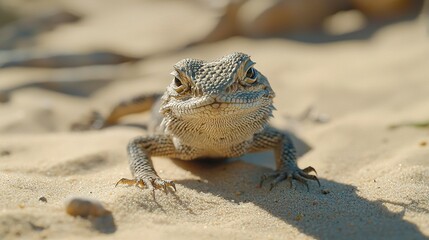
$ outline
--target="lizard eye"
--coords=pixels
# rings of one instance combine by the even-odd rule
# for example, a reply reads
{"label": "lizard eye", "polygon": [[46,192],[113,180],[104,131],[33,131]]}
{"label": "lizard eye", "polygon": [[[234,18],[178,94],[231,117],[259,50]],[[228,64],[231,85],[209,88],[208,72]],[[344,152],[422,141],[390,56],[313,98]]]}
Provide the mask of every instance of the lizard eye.
{"label": "lizard eye", "polygon": [[183,85],[180,79],[176,77],[174,79],[174,83],[176,87],[181,87]]}
{"label": "lizard eye", "polygon": [[255,82],[256,82],[256,77],[255,79],[256,73],[256,72],[254,68],[252,67],[248,69],[246,73],[246,80],[245,78],[246,83],[251,84]]}
{"label": "lizard eye", "polygon": [[186,85],[184,84],[183,83],[178,77],[175,77],[173,81],[173,88],[177,93],[181,93],[185,91],[186,89]]}

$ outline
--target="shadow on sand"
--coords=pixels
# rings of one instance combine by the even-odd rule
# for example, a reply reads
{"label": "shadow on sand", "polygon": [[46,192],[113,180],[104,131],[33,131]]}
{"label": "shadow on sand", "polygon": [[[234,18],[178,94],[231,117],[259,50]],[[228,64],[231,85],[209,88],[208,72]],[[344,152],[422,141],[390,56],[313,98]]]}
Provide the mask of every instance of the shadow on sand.
{"label": "shadow on sand", "polygon": [[[403,219],[406,210],[414,210],[404,206],[404,210],[398,213],[389,211],[383,204],[384,200],[371,201],[359,196],[357,187],[321,178],[321,188],[314,182],[309,183],[311,191],[307,191],[306,187],[296,181],[293,182],[293,189],[290,189],[287,182],[282,182],[271,191],[268,190],[268,182],[262,187],[258,187],[260,176],[274,169],[274,155],[269,152],[255,154],[246,155],[238,159],[219,161],[204,160],[200,161],[190,161],[172,160],[175,164],[199,176],[202,180],[180,180],[175,182],[188,188],[218,196],[238,204],[242,202],[251,202],[272,215],[293,226],[303,233],[318,239],[427,239],[416,225]],[[305,142],[293,134],[289,133],[293,140],[299,156],[303,155],[311,149]],[[237,176],[241,176],[239,182]]]}
{"label": "shadow on sand", "polygon": [[[321,178],[322,189],[314,183],[310,183],[309,193],[304,186],[295,181],[291,190],[286,182],[282,182],[271,191],[265,186],[257,188],[259,176],[271,170],[261,167],[256,167],[251,164],[240,161],[228,162],[200,161],[190,162],[175,160],[174,163],[198,176],[203,180],[180,180],[175,182],[189,188],[201,192],[209,193],[237,203],[251,202],[272,215],[293,226],[306,235],[319,239],[427,239],[416,225],[403,219],[405,210],[399,213],[392,212],[383,206],[383,201],[370,201],[358,195],[356,186],[339,183]],[[237,176],[244,176],[237,182]]]}
{"label": "shadow on sand", "polygon": [[[321,188],[314,182],[309,183],[310,188],[308,192],[305,186],[294,181],[292,190],[286,181],[279,183],[272,191],[268,190],[268,182],[263,187],[258,187],[260,176],[273,170],[274,162],[273,153],[265,152],[256,154],[246,155],[240,158],[220,160],[203,159],[196,161],[173,160],[173,163],[199,177],[198,181],[194,179],[176,180],[175,182],[189,189],[221,197],[236,204],[245,203],[252,203],[305,234],[318,239],[429,239],[418,228],[415,224],[403,219],[405,211],[415,211],[414,207],[409,207],[401,203],[391,203],[403,207],[403,211],[393,213],[382,204],[391,202],[384,200],[371,201],[359,196],[358,189],[354,186],[325,179],[319,175],[319,179],[321,183]],[[300,156],[309,151],[310,147],[303,141],[291,134]],[[164,208],[159,204],[153,205],[143,201],[140,206],[151,212],[158,208],[165,212]],[[173,195],[179,205],[183,205],[190,213],[195,214],[177,195]]]}

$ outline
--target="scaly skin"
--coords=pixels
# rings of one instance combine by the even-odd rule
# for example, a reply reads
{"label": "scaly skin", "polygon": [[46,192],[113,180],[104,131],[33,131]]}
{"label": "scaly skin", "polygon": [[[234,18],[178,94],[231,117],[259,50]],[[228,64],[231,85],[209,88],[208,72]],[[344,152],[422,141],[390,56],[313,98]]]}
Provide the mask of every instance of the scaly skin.
{"label": "scaly skin", "polygon": [[[165,190],[169,187],[175,188],[174,181],[161,179],[153,168],[151,157],[160,156],[188,160],[203,158],[218,158],[237,157],[249,152],[256,152],[270,150],[275,150],[277,169],[275,173],[262,176],[261,182],[270,177],[274,178],[270,189],[283,180],[290,180],[294,179],[305,184],[308,188],[307,179],[318,181],[317,177],[308,173],[314,171],[311,166],[301,170],[296,163],[295,149],[289,137],[280,131],[268,126],[268,120],[272,115],[274,93],[266,77],[256,70],[249,56],[242,53],[233,53],[212,62],[206,62],[194,59],[185,59],[174,65],[173,80],[162,97],[160,111],[163,117],[160,127],[161,133],[154,135],[132,139],[128,145],[129,161],[133,179],[121,179],[118,183]],[[104,121],[97,120],[94,127],[99,128],[114,123],[129,110],[146,109],[146,107],[138,108],[139,104],[143,104],[145,98],[138,98],[140,101],[129,101],[119,104]]]}

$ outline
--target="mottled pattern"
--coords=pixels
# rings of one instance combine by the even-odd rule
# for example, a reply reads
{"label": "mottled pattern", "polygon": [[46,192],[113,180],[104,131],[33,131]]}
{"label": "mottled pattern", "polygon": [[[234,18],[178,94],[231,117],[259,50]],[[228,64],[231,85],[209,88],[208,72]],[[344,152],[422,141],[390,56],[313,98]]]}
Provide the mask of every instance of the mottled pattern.
{"label": "mottled pattern", "polygon": [[[209,62],[193,59],[185,59],[174,65],[173,80],[162,97],[160,111],[163,116],[159,134],[145,137],[139,137],[130,141],[128,148],[130,166],[134,179],[122,179],[117,183],[131,184],[152,189],[165,189],[169,186],[175,188],[173,181],[161,179],[154,170],[151,159],[152,156],[161,156],[187,160],[206,158],[214,158],[237,157],[249,152],[256,152],[274,149],[277,163],[277,169],[275,173],[263,176],[260,182],[270,177],[274,178],[271,188],[281,181],[295,179],[307,185],[306,178],[318,181],[316,177],[308,174],[313,168],[309,167],[302,170],[297,167],[295,149],[288,136],[267,125],[268,120],[272,115],[274,93],[266,77],[256,70],[248,55],[241,53],[232,53],[215,61]],[[126,103],[115,108],[114,112],[121,112],[121,108],[127,109]],[[139,102],[144,103],[143,98],[139,98]]]}

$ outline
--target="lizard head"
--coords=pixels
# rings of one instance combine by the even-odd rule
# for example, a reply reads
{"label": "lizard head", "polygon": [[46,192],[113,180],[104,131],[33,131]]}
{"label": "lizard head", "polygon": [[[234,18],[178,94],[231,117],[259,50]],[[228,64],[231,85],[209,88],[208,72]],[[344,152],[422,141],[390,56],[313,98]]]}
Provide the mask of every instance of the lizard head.
{"label": "lizard head", "polygon": [[263,115],[270,116],[273,109],[272,102],[274,97],[274,93],[266,77],[253,67],[255,64],[248,55],[241,53],[233,53],[211,62],[207,62],[195,59],[185,59],[180,61],[174,65],[173,77],[173,81],[167,88],[166,92],[163,97],[163,102],[161,108],[161,113],[178,118],[184,119],[191,118],[224,118],[227,116],[250,116],[252,112],[258,112]]}
{"label": "lizard head", "polygon": [[272,114],[274,93],[266,77],[256,70],[253,62],[248,55],[241,53],[233,53],[211,62],[207,62],[194,59],[184,59],[174,65],[173,79],[162,98],[160,112],[164,115],[160,126],[165,132],[174,136],[174,142],[178,148],[182,145],[205,149],[204,153],[210,156],[225,156],[220,151],[236,146],[240,146],[252,139],[255,133],[263,130]]}
{"label": "lizard head", "polygon": [[233,145],[251,139],[253,135],[263,129],[272,115],[274,93],[266,77],[254,68],[255,64],[248,55],[241,53],[232,53],[215,61],[209,62],[193,59],[185,59],[174,65],[173,80],[162,97],[160,112],[164,115],[161,125],[164,130],[192,146],[200,145],[202,140],[206,141],[210,140],[212,144],[221,148],[217,144],[224,144]]}

